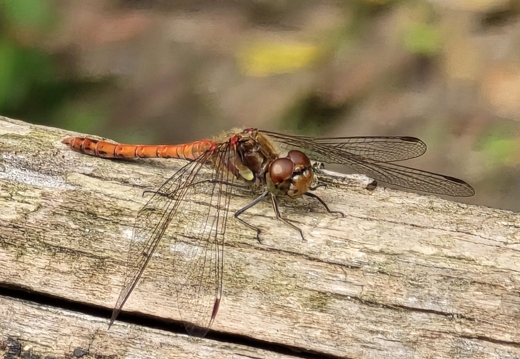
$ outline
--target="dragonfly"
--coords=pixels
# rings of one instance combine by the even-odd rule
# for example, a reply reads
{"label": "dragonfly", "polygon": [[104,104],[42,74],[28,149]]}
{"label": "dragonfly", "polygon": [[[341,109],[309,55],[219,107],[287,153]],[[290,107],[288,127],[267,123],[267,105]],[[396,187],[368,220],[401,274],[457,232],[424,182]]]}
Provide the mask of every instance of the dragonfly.
{"label": "dragonfly", "polygon": [[[418,138],[406,136],[342,137],[319,138],[290,135],[250,128],[232,130],[219,137],[175,145],[130,145],[84,137],[67,137],[62,142],[80,153],[110,159],[163,158],[183,159],[188,161],[157,189],[138,213],[135,222],[127,260],[124,284],[113,310],[109,327],[113,324],[147,267],[162,240],[168,241],[175,280],[173,285],[180,317],[189,335],[202,337],[206,335],[216,318],[223,292],[224,252],[230,201],[237,187],[258,195],[251,202],[234,213],[234,218],[256,232],[258,241],[261,230],[239,217],[246,211],[265,199],[270,199],[276,217],[299,231],[303,239],[303,232],[279,213],[278,200],[283,197],[294,199],[307,196],[319,201],[329,213],[342,213],[331,210],[320,197],[311,192],[316,188],[315,169],[312,162],[344,165],[377,181],[413,190],[441,195],[466,197],[474,195],[474,189],[464,181],[453,177],[404,166],[393,162],[414,158],[426,153],[426,144]],[[192,200],[205,195],[206,200]]]}

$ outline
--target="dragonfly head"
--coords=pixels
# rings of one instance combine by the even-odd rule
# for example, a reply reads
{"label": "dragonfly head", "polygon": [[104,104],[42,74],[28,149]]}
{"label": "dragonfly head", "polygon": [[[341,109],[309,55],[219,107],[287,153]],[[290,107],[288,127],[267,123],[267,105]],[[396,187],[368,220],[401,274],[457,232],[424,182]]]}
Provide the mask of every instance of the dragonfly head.
{"label": "dragonfly head", "polygon": [[296,198],[301,196],[309,190],[313,179],[313,172],[311,163],[308,157],[302,152],[295,150],[291,150],[286,157],[276,159],[270,163],[266,178],[269,191],[276,195],[286,195],[292,198]]}

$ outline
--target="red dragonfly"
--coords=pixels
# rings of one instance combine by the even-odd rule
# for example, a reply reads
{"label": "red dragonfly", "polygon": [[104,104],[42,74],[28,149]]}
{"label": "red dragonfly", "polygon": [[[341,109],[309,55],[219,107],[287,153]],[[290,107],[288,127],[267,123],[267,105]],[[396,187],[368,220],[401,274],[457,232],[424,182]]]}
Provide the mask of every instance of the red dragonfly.
{"label": "red dragonfly", "polygon": [[[172,242],[171,251],[175,275],[175,293],[180,314],[189,335],[204,336],[215,320],[222,295],[224,245],[231,194],[235,188],[250,188],[260,195],[246,206],[234,213],[234,217],[247,226],[255,230],[259,239],[260,230],[238,217],[265,198],[270,197],[276,217],[297,229],[303,237],[300,229],[281,217],[276,198],[283,196],[294,198],[308,196],[316,199],[331,213],[324,201],[313,193],[314,169],[310,160],[326,163],[343,164],[378,181],[414,190],[450,196],[472,196],[475,192],[469,184],[457,178],[406,167],[392,162],[418,157],[425,153],[426,145],[418,138],[404,136],[317,138],[288,135],[251,128],[242,130],[233,130],[218,139],[197,141],[179,145],[128,145],[82,137],[68,137],[62,141],[76,151],[93,156],[115,159],[146,158],[175,158],[189,161],[161,186],[138,213],[129,252],[125,282],[113,311],[110,326],[115,321],[123,306],[140,279],[160,241],[164,238]],[[206,202],[188,200],[202,193],[208,198]],[[200,170],[206,165],[211,165],[212,171]]]}

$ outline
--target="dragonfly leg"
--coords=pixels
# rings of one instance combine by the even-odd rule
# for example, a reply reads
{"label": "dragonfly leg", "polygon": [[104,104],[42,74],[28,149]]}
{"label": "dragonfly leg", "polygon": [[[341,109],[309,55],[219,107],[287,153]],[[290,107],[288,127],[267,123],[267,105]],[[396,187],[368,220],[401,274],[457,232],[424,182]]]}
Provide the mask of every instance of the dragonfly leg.
{"label": "dragonfly leg", "polygon": [[266,197],[269,193],[270,192],[266,191],[263,193],[258,197],[246,206],[234,213],[234,217],[238,220],[243,224],[257,232],[257,239],[261,244],[260,235],[261,231],[260,228],[254,226],[242,219],[238,217],[243,213],[257,204]]}
{"label": "dragonfly leg", "polygon": [[303,241],[307,241],[306,240],[301,229],[282,217],[280,214],[277,201],[275,196],[271,194],[271,197],[273,208],[275,212],[276,218],[280,220],[285,223],[285,224],[290,226],[297,230],[300,234],[302,238]]}
{"label": "dragonfly leg", "polygon": [[328,213],[341,215],[341,217],[345,217],[344,213],[340,211],[334,211],[330,210],[327,204],[318,196],[312,193],[308,192],[304,193],[304,195],[317,199],[323,206],[324,206]]}
{"label": "dragonfly leg", "polygon": [[317,188],[324,187],[326,188],[327,186],[327,184],[323,183],[318,183],[316,186],[312,187],[309,188],[309,190],[313,191],[317,189]]}

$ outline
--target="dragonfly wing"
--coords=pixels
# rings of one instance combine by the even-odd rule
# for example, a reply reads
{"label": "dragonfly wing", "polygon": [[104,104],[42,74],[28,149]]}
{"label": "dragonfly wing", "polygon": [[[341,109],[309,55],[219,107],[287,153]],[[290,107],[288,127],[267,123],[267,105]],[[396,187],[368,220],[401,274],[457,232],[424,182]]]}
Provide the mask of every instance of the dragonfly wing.
{"label": "dragonfly wing", "polygon": [[444,195],[460,197],[466,197],[473,196],[475,192],[473,188],[466,182],[453,177],[421,170],[408,167],[392,163],[374,163],[359,161],[350,161],[347,166],[358,172],[365,174],[374,179],[385,183],[419,191]]}
{"label": "dragonfly wing", "polygon": [[[267,131],[261,131],[274,139],[283,149],[299,149],[315,161],[331,163],[343,163],[342,158],[359,157],[378,162],[391,162],[404,160],[418,157],[425,153],[427,148],[426,144],[418,138],[406,136],[391,136],[357,137],[317,138],[298,136],[293,136]],[[330,159],[331,150],[338,155],[337,159]]]}
{"label": "dragonfly wing", "polygon": [[426,150],[426,145],[419,139],[412,137],[353,137],[331,138],[316,138],[286,135],[264,131],[285,149],[298,149],[305,153],[313,160],[328,163],[343,164],[357,172],[365,174],[374,179],[382,182],[414,190],[444,195],[466,197],[474,195],[475,191],[469,184],[457,178],[416,169],[392,163],[392,162],[416,157],[422,155]]}
{"label": "dragonfly wing", "polygon": [[177,301],[179,312],[189,334],[195,336],[204,336],[215,319],[222,294],[222,279],[224,240],[229,202],[234,178],[229,172],[203,169],[204,165],[210,162],[217,163],[227,161],[231,155],[226,142],[216,150],[204,152],[198,159],[187,164],[164,183],[139,212],[135,223],[133,240],[129,251],[125,283],[113,312],[111,323],[115,319],[145,270],[155,252],[166,260],[171,267],[164,269],[163,273],[171,273],[172,278],[167,278],[173,289],[172,298]]}

